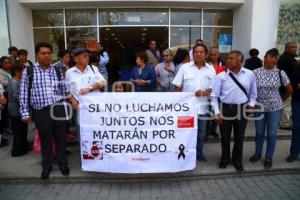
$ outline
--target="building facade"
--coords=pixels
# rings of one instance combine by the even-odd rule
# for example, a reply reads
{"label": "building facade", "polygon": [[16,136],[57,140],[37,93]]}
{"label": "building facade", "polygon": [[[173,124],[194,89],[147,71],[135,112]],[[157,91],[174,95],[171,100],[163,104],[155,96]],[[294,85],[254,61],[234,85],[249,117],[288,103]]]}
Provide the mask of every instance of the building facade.
{"label": "building facade", "polygon": [[262,56],[266,50],[278,45],[282,51],[282,44],[291,40],[300,42],[299,32],[299,2],[295,0],[174,0],[154,0],[142,1],[134,0],[128,1],[102,0],[0,0],[1,17],[0,26],[1,55],[7,54],[7,46],[12,45],[29,50],[29,58],[34,59],[34,44],[41,41],[47,41],[53,45],[55,54],[61,49],[70,49],[80,46],[85,46],[93,51],[97,42],[101,42],[112,54],[116,54],[126,46],[133,46],[139,49],[146,48],[149,40],[156,39],[161,49],[183,47],[190,48],[196,39],[202,38],[208,47],[218,47],[222,53],[226,53],[232,49],[240,49],[246,56],[250,48],[256,48],[260,50]]}

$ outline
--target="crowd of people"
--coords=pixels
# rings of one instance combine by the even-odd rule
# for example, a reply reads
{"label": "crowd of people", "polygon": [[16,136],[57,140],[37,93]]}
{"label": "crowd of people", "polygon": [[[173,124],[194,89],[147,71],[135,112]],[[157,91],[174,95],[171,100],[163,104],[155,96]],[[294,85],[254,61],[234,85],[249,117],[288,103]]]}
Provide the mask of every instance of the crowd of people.
{"label": "crowd of people", "polygon": [[[251,49],[249,53],[251,57],[244,62],[244,55],[238,50],[231,51],[227,56],[227,62],[222,61],[218,48],[207,48],[202,40],[198,39],[191,50],[180,48],[174,52],[170,49],[166,49],[161,52],[157,49],[156,41],[150,41],[148,50],[136,53],[136,65],[126,71],[127,75],[120,74],[120,81],[129,81],[134,87],[121,83],[114,84],[113,91],[118,92],[134,91],[139,92],[193,92],[197,99],[198,128],[197,141],[197,160],[205,163],[207,159],[203,150],[203,144],[208,134],[218,138],[217,127],[219,126],[222,151],[219,167],[226,168],[231,162],[238,171],[243,171],[243,141],[246,128],[249,117],[254,115],[256,128],[255,153],[249,160],[255,162],[262,158],[264,140],[266,135],[267,144],[264,165],[267,169],[272,168],[272,159],[276,145],[278,128],[292,129],[292,137],[290,153],[286,160],[293,163],[300,155],[300,66],[296,59],[297,45],[294,41],[286,44],[284,52],[281,56],[276,48],[272,48],[265,53],[263,61],[258,58],[259,50]],[[69,132],[68,117],[70,110],[66,109],[65,103],[71,103],[73,115],[72,121],[78,141],[80,136],[79,111],[79,96],[92,92],[103,92],[108,83],[109,75],[107,68],[109,61],[109,55],[99,42],[95,53],[83,47],[77,48],[72,51],[62,50],[58,52],[58,61],[54,63],[52,56],[53,50],[51,45],[43,41],[35,45],[35,52],[36,62],[32,62],[27,59],[27,50],[12,47],[8,48],[9,56],[0,57],[0,93],[1,115],[0,127],[1,139],[1,147],[7,146],[9,141],[5,138],[5,134],[13,134],[14,138],[11,152],[11,156],[21,156],[27,154],[32,148],[27,139],[28,125],[34,123],[39,135],[41,143],[42,165],[41,179],[47,179],[52,170],[53,159],[52,150],[52,138],[55,142],[56,152],[55,158],[63,175],[68,175],[70,172],[67,161],[67,133]],[[231,156],[230,141],[232,131],[234,136],[234,145]],[[51,113],[57,117],[65,117],[67,120],[58,120],[52,117]]]}

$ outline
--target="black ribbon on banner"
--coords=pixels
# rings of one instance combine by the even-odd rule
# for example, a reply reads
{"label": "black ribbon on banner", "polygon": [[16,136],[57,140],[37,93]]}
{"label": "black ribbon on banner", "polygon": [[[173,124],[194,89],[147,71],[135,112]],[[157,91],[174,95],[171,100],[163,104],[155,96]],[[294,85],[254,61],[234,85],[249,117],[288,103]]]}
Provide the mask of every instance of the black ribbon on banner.
{"label": "black ribbon on banner", "polygon": [[185,146],[182,144],[181,143],[179,147],[178,150],[179,148],[178,160],[182,157],[184,160],[185,158],[185,153],[184,155]]}

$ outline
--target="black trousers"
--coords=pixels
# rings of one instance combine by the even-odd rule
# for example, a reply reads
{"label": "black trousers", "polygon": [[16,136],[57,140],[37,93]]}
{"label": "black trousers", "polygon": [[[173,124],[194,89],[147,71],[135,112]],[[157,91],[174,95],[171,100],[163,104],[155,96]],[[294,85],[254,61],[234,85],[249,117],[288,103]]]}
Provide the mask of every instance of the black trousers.
{"label": "black trousers", "polygon": [[[56,155],[59,166],[67,165],[66,152],[65,154],[66,146],[66,139],[67,125],[66,120],[61,120],[53,119],[50,114],[51,110],[51,106],[48,106],[40,110],[33,110],[33,120],[35,123],[39,133],[41,143],[42,159],[42,167],[45,169],[52,169],[52,139],[53,137],[56,144]],[[64,107],[61,105],[53,105],[53,114],[55,117],[64,118],[66,117]]]}
{"label": "black trousers", "polygon": [[222,154],[221,161],[226,162],[230,162],[230,142],[232,129],[233,127],[234,141],[234,145],[232,153],[232,162],[235,163],[242,163],[243,148],[244,136],[247,124],[247,120],[245,114],[243,114],[245,109],[246,109],[245,104],[238,105],[221,103],[221,110],[223,117],[223,122],[221,126],[220,127],[221,138]]}
{"label": "black trousers", "polygon": [[16,117],[11,117],[11,126],[13,133],[13,141],[12,150],[11,152],[12,156],[16,156],[23,155],[27,153],[29,148],[29,144],[27,140],[27,124],[23,123],[21,119],[21,117],[15,116]]}

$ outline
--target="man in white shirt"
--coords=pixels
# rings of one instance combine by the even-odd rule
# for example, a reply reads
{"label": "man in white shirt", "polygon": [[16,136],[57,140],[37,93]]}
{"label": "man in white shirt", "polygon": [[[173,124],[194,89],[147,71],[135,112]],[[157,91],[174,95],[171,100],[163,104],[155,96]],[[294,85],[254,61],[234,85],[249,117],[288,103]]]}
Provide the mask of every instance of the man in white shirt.
{"label": "man in white shirt", "polygon": [[207,161],[202,151],[203,147],[203,141],[205,137],[206,127],[206,114],[208,113],[208,109],[209,103],[208,98],[211,92],[211,87],[212,81],[216,75],[214,68],[206,63],[205,60],[207,56],[208,50],[206,46],[202,44],[196,44],[193,49],[193,53],[194,61],[186,64],[182,65],[172,83],[176,86],[176,91],[178,92],[182,91],[183,92],[195,92],[195,96],[198,98],[197,112],[199,116],[198,119],[197,149],[197,161]]}
{"label": "man in white shirt", "polygon": [[[227,63],[228,70],[217,75],[213,81],[212,100],[212,104],[214,112],[215,113],[217,122],[220,126],[221,137],[222,155],[219,167],[224,169],[231,161],[237,171],[243,171],[242,159],[243,147],[243,141],[247,122],[246,109],[252,109],[256,103],[257,94],[256,79],[254,73],[247,69],[242,67],[243,59],[244,59],[243,54],[239,51],[231,51],[228,56]],[[234,139],[234,145],[232,154],[232,158],[230,158],[230,141],[232,129],[233,127]],[[220,101],[221,111],[219,106]]]}
{"label": "man in white shirt", "polygon": [[73,108],[73,115],[75,123],[78,138],[80,134],[79,129],[78,115],[77,111],[79,103],[79,96],[84,95],[90,92],[100,92],[100,89],[106,85],[106,81],[100,73],[98,69],[94,66],[88,65],[89,61],[89,57],[88,50],[84,48],[78,48],[73,51],[73,55],[76,65],[68,70],[67,69],[66,76],[66,81],[68,88],[70,97],[70,101]]}

